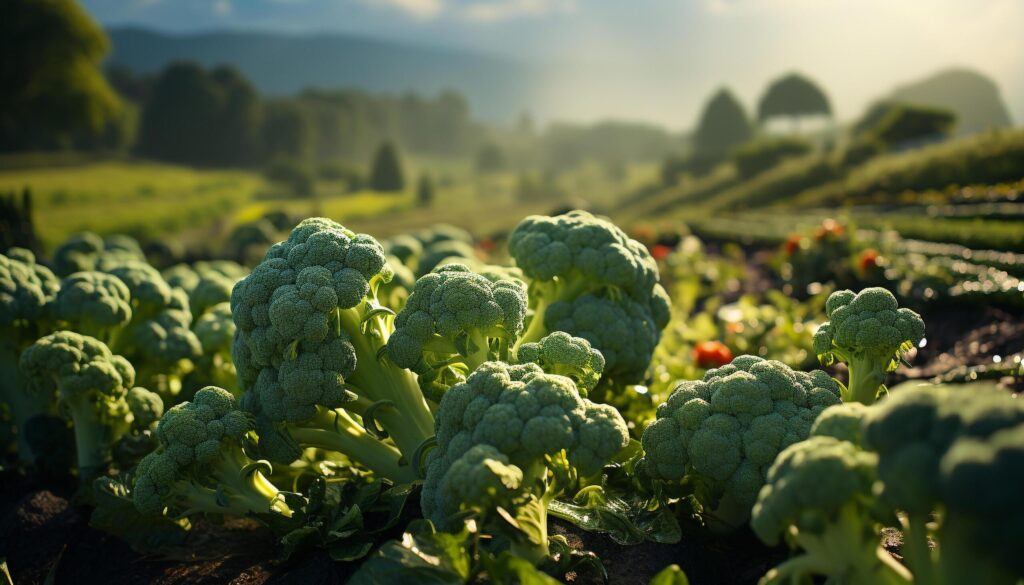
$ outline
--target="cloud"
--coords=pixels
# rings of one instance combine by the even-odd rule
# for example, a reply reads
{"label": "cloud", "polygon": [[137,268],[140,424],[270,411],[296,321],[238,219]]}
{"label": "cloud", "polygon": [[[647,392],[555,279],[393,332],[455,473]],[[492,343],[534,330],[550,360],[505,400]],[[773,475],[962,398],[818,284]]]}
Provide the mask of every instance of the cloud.
{"label": "cloud", "polygon": [[575,10],[577,0],[363,0],[372,5],[383,6],[396,9],[418,19],[429,20],[443,16],[447,16],[470,22],[489,23],[525,17],[536,17],[556,13],[567,13]]}

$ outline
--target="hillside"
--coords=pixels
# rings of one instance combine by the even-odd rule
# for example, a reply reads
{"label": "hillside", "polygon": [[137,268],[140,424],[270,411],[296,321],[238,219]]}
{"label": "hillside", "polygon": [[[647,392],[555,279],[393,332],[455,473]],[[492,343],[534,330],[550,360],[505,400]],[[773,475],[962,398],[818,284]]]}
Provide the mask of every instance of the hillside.
{"label": "hillside", "polygon": [[898,87],[887,99],[937,107],[949,110],[955,113],[957,117],[956,134],[961,135],[972,134],[986,129],[1008,127],[1012,125],[1010,115],[996,83],[985,75],[969,69],[948,69],[935,74],[921,80]]}
{"label": "hillside", "polygon": [[264,93],[275,95],[291,94],[310,86],[329,88],[348,87],[396,93],[411,91],[431,95],[446,89],[455,89],[468,98],[475,116],[493,120],[509,121],[528,107],[527,97],[533,82],[540,74],[529,66],[487,54],[401,44],[341,34],[296,35],[257,32],[235,32],[219,31],[182,35],[172,35],[136,28],[116,28],[109,31],[113,47],[109,63],[125,65],[139,72],[154,73],[171,61],[191,60],[207,65],[230,64],[236,67]]}

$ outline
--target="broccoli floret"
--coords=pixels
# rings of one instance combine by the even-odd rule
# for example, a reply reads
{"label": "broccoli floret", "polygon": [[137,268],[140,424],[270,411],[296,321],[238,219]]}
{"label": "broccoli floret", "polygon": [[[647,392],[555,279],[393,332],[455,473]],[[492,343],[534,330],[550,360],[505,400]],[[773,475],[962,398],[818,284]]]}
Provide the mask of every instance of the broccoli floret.
{"label": "broccoli floret", "polygon": [[777,545],[782,534],[805,552],[783,563],[768,573],[761,583],[766,585],[802,582],[814,575],[841,576],[842,582],[851,585],[909,585],[912,575],[881,547],[878,528],[879,522],[892,521],[894,516],[878,509],[872,489],[876,481],[877,455],[863,450],[852,443],[827,436],[815,436],[785,448],[768,471],[767,480],[752,511],[751,526],[758,537],[770,546]]}
{"label": "broccoli floret", "polygon": [[473,244],[473,237],[469,232],[459,227],[448,224],[437,224],[428,229],[421,230],[412,235],[413,237],[420,241],[424,247],[446,241],[457,241],[469,244]]}
{"label": "broccoli floret", "polygon": [[[386,346],[392,331],[393,313],[378,304],[375,294],[380,283],[389,281],[392,275],[380,244],[370,236],[354,233],[329,219],[315,218],[302,221],[284,242],[273,245],[261,264],[235,286],[230,304],[237,331],[232,353],[240,384],[246,394],[243,400],[246,409],[260,416],[260,448],[279,457],[298,454],[298,446],[340,452],[391,481],[404,482],[416,479],[412,469],[413,454],[433,435],[433,416],[413,373],[386,360]],[[277,432],[264,432],[268,425]]]}
{"label": "broccoli floret", "polygon": [[209,272],[202,275],[189,294],[189,302],[193,317],[197,319],[213,306],[230,301],[231,292],[237,280],[215,272]]}
{"label": "broccoli floret", "polygon": [[382,306],[397,312],[404,307],[409,296],[415,285],[416,278],[412,270],[394,256],[387,256],[387,262],[392,267],[394,273],[390,282],[379,284],[377,295],[378,299]]}
{"label": "broccoli floret", "polygon": [[500,362],[489,362],[480,366],[465,382],[452,387],[442,398],[437,415],[436,435],[437,447],[428,453],[427,472],[421,502],[423,514],[440,526],[449,526],[452,516],[467,508],[478,513],[485,523],[494,519],[497,505],[510,511],[530,538],[513,546],[517,552],[532,560],[538,560],[548,555],[547,505],[568,487],[566,480],[574,474],[584,477],[598,473],[606,463],[628,444],[628,431],[620,414],[611,406],[593,403],[581,397],[570,378],[546,374],[535,364],[511,365]]}
{"label": "broccoli floret", "polygon": [[596,387],[604,370],[605,362],[603,355],[585,339],[574,337],[562,331],[555,331],[537,342],[524,344],[519,347],[517,357],[518,363],[536,363],[547,373],[561,375],[571,378],[582,396],[586,397],[588,393]]}
{"label": "broccoli floret", "polygon": [[862,445],[862,433],[861,428],[863,419],[868,411],[868,406],[856,402],[840,404],[828,407],[815,420],[810,432],[810,436],[826,436],[850,442],[856,445]]}
{"label": "broccoli floret", "polygon": [[35,416],[56,414],[55,403],[50,396],[26,392],[24,377],[18,369],[18,357],[24,349],[52,327],[51,304],[58,288],[56,277],[45,267],[35,264],[35,258],[30,251],[13,247],[6,255],[0,255],[0,370],[3,374],[0,384],[0,449],[13,442],[17,436],[19,458],[26,463],[32,463],[34,457],[22,431],[26,422]]}
{"label": "broccoli floret", "polygon": [[194,360],[199,359],[202,354],[202,348],[199,340],[190,328],[191,314],[186,310],[168,308],[150,319],[133,325],[126,336],[122,337],[119,346],[131,350],[125,352],[138,366],[138,378],[148,386],[156,389],[166,397],[175,397],[181,392],[181,378],[194,368]]}
{"label": "broccoli floret", "polygon": [[113,457],[116,464],[122,469],[129,469],[138,464],[142,457],[154,450],[157,446],[154,432],[156,424],[164,413],[164,404],[160,395],[141,387],[135,387],[128,390],[125,399],[131,414],[128,432],[122,435],[113,448]]}
{"label": "broccoli floret", "polygon": [[152,318],[165,309],[171,302],[171,296],[172,290],[157,270],[148,264],[138,261],[128,263],[124,263],[111,267],[101,266],[104,271],[117,277],[126,285],[130,293],[133,311],[133,319],[138,322]]}
{"label": "broccoli floret", "polygon": [[660,284],[657,264],[642,244],[630,238],[611,222],[582,211],[574,211],[557,217],[531,216],[523,220],[510,235],[509,252],[529,281],[529,299],[532,316],[519,344],[537,342],[551,331],[561,331],[586,339],[603,354],[606,361],[605,375],[617,383],[636,383],[643,379],[662,329],[667,325],[669,314],[669,299]]}
{"label": "broccoli floret", "polygon": [[77,272],[94,270],[99,256],[103,253],[104,243],[101,237],[91,232],[81,232],[71,236],[55,249],[53,258],[54,272],[61,277],[66,277]]}
{"label": "broccoli floret", "polygon": [[54,302],[54,314],[57,319],[64,322],[74,330],[101,340],[112,345],[133,317],[131,293],[125,283],[114,275],[93,271],[75,272],[63,280]]}
{"label": "broccoli floret", "polygon": [[238,392],[237,373],[231,357],[232,346],[236,328],[232,318],[230,304],[226,302],[212,306],[193,323],[192,329],[202,348],[201,355],[194,360],[196,368],[191,377],[207,381],[199,387],[211,384],[227,389],[233,393]]}
{"label": "broccoli floret", "polygon": [[388,341],[388,355],[396,365],[410,369],[418,374],[421,386],[428,397],[437,401],[445,389],[461,381],[483,363],[492,360],[507,360],[509,348],[522,330],[526,309],[525,290],[520,283],[506,280],[491,281],[460,264],[449,264],[419,278],[405,306],[395,319],[395,331]]}
{"label": "broccoli floret", "polygon": [[104,248],[104,255],[116,254],[124,258],[133,258],[139,260],[145,261],[146,257],[138,241],[134,238],[130,236],[122,234],[112,234],[104,238],[103,246]]}
{"label": "broccoli floret", "polygon": [[[412,270],[417,267],[419,256],[423,253],[424,245],[419,240],[412,236],[408,235],[400,234],[382,242],[382,245],[387,254],[391,255],[398,259],[402,265]],[[393,264],[391,265],[397,272],[398,267]]]}
{"label": "broccoli floret", "polygon": [[429,273],[439,266],[448,263],[456,262],[461,263],[472,263],[478,261],[476,251],[470,243],[459,240],[440,240],[434,243],[426,245],[417,259],[417,263],[414,271],[416,276],[420,277]]}
{"label": "broccoli floret", "polygon": [[[959,440],[988,442],[996,432],[1024,425],[1024,403],[995,388],[959,388],[952,386],[919,384],[896,390],[868,410],[862,426],[864,446],[879,455],[878,475],[884,486],[880,497],[888,505],[903,512],[904,547],[906,560],[917,580],[924,583],[941,582],[944,569],[939,569],[935,554],[928,545],[928,526],[933,512],[951,505],[969,509],[967,498],[981,498],[983,490],[994,489],[990,493],[994,499],[999,497],[997,486],[974,486],[974,495],[968,496],[962,491],[949,492],[965,499],[946,501],[943,491],[943,459]],[[969,563],[966,558],[974,554],[958,547],[967,546],[959,532],[957,516],[951,514],[950,549],[957,557],[956,563]],[[942,544],[948,526],[940,525],[939,540]],[[997,482],[1001,486],[1011,487],[1010,476]]]}
{"label": "broccoli floret", "polygon": [[666,402],[657,408],[657,419],[643,432],[642,443],[645,453],[641,466],[653,479],[676,482],[683,481],[706,487],[710,493],[704,505],[711,510],[708,526],[717,531],[733,530],[746,522],[769,467],[782,449],[807,437],[816,418],[824,409],[839,402],[839,387],[824,371],[806,373],[792,370],[783,363],[748,355],[736,357],[729,365],[707,371],[701,381],[681,381]]}
{"label": "broccoli floret", "polygon": [[886,289],[875,287],[865,289],[856,294],[849,290],[838,291],[831,294],[826,302],[826,314],[830,320],[819,327],[813,338],[813,347],[822,364],[827,366],[837,361],[845,362],[849,371],[848,384],[842,389],[844,402],[873,403],[880,391],[885,392],[885,374],[896,369],[905,353],[919,344],[924,337],[925,327],[919,315],[910,309],[899,308],[896,298]]}
{"label": "broccoli floret", "polygon": [[71,419],[74,431],[79,472],[82,477],[91,477],[102,471],[111,460],[111,446],[131,427],[131,412],[125,396],[134,383],[135,373],[131,364],[121,356],[115,355],[99,340],[69,331],[60,331],[39,339],[24,351],[20,359],[20,368],[29,380],[33,391],[56,398],[63,412]]}
{"label": "broccoli floret", "polygon": [[133,387],[126,393],[126,399],[129,409],[132,414],[132,428],[137,431],[148,430],[163,416],[164,406],[162,398],[157,394],[141,387]]}
{"label": "broccoli floret", "polygon": [[228,391],[215,387],[208,387],[198,391],[192,401],[180,404],[167,411],[160,420],[156,431],[159,447],[143,459],[136,470],[133,498],[136,507],[142,514],[157,515],[169,509],[172,515],[197,513],[224,514],[245,517],[267,518],[277,516],[288,518],[295,514],[284,496],[266,477],[272,471],[268,462],[251,460],[242,448],[253,428],[252,417],[237,409],[234,398]]}
{"label": "broccoli floret", "polygon": [[1024,560],[1020,553],[1020,543],[1024,541],[1024,507],[1021,503],[1020,487],[1024,485],[1024,422],[1013,427],[998,431],[985,438],[963,437],[955,442],[941,460],[939,492],[944,508],[940,533],[940,565],[937,573],[943,576],[944,583],[989,583],[995,585],[1014,585],[1024,573]]}

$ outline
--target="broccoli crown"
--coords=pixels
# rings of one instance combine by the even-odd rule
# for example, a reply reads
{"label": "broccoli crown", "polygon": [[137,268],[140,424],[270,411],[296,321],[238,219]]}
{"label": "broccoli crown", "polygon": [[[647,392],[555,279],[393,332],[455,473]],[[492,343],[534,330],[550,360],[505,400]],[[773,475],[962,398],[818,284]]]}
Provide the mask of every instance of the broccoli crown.
{"label": "broccoli crown", "polygon": [[105,254],[113,253],[125,257],[131,257],[145,261],[145,255],[138,241],[130,236],[122,234],[113,234],[104,238],[103,246]]}
{"label": "broccoli crown", "polygon": [[20,359],[20,367],[30,380],[33,388],[37,391],[47,393],[57,392],[60,400],[70,400],[95,393],[115,398],[122,397],[134,385],[135,371],[131,364],[121,356],[114,355],[106,345],[96,339],[70,331],[59,331],[39,339],[23,352]]}
{"label": "broccoli crown", "polygon": [[114,275],[93,271],[74,273],[63,280],[54,302],[54,314],[59,319],[71,323],[91,333],[99,333],[117,329],[127,324],[132,318],[131,294],[124,282]]}
{"label": "broccoli crown", "polygon": [[940,486],[940,466],[943,458],[955,441],[963,437],[984,439],[997,431],[1024,424],[1024,404],[997,388],[960,389],[955,387],[922,384],[912,387],[893,391],[886,399],[871,407],[866,414],[862,425],[864,446],[880,455],[878,473],[885,486],[882,496],[891,506],[914,514],[927,514],[941,501]]}
{"label": "broccoli crown", "polygon": [[114,275],[126,285],[130,293],[133,306],[136,311],[145,315],[150,315],[163,309],[171,303],[172,295],[172,289],[163,278],[159,271],[143,261],[134,261],[120,264],[106,270],[110,274]]}
{"label": "broccoli crown", "polygon": [[200,276],[189,264],[180,263],[163,270],[162,275],[168,285],[174,288],[183,290],[187,293],[191,292],[199,282]]}
{"label": "broccoli crown", "polygon": [[[236,284],[231,295],[231,308],[237,332],[232,351],[242,388],[253,387],[264,369],[277,370],[287,352],[319,352],[318,346],[332,336],[332,320],[339,309],[353,308],[364,301],[378,282],[390,280],[392,273],[380,244],[370,236],[353,233],[337,223],[322,217],[303,220],[292,232],[288,239],[271,247],[263,260],[251,273]],[[349,364],[324,364],[336,378],[350,372]],[[334,336],[335,342],[348,343],[345,338]]]}
{"label": "broccoli crown", "polygon": [[[476,446],[488,445],[507,458],[507,462],[489,457],[503,466],[513,465],[523,472],[545,466],[546,457],[565,452],[568,462],[583,476],[595,474],[628,443],[628,430],[619,412],[608,405],[592,403],[582,398],[569,378],[544,373],[536,364],[511,365],[501,362],[486,362],[470,375],[464,383],[453,386],[442,398],[436,417],[437,448],[430,452],[422,500],[424,515],[440,523],[452,510],[458,510],[459,503],[445,499],[450,492],[440,490],[454,463]],[[485,480],[476,485],[493,486],[493,480]],[[507,471],[501,471],[504,480],[512,478]]]}
{"label": "broccoli crown", "polygon": [[573,380],[581,394],[585,396],[596,386],[604,370],[605,360],[601,352],[591,346],[590,342],[585,339],[572,336],[562,331],[555,331],[535,343],[525,343],[518,348],[517,360],[521,363],[536,363],[547,373],[566,376]]}
{"label": "broccoli crown", "polygon": [[439,506],[434,517],[445,518],[464,509],[483,511],[499,506],[507,506],[523,484],[523,471],[510,463],[509,458],[493,446],[485,444],[479,444],[472,447],[452,462],[450,466],[437,482],[436,493],[436,500]]}
{"label": "broccoli crown", "polygon": [[53,256],[54,272],[58,275],[64,277],[76,272],[95,270],[97,259],[104,249],[104,242],[99,236],[91,232],[81,232],[71,236],[56,249]]}
{"label": "broccoli crown", "polygon": [[643,433],[642,444],[645,451],[644,468],[652,478],[664,480],[681,480],[685,477],[692,477],[722,490],[723,496],[748,513],[764,483],[768,469],[783,448],[807,438],[815,418],[826,408],[839,402],[839,387],[823,370],[806,373],[793,370],[781,362],[745,355],[736,358],[728,365],[707,371],[701,381],[681,381],[666,402],[657,408],[657,418]]}
{"label": "broccoli crown", "polygon": [[157,394],[141,387],[132,387],[127,393],[125,398],[133,418],[133,426],[138,429],[147,429],[154,425],[162,416],[164,412],[164,406],[162,398]]}
{"label": "broccoli crown", "polygon": [[469,244],[472,244],[473,240],[472,235],[467,231],[459,227],[447,224],[437,224],[428,229],[421,230],[413,236],[425,246],[447,241],[457,241]]}
{"label": "broccoli crown", "polygon": [[829,365],[837,360],[849,362],[860,357],[882,361],[887,372],[895,370],[903,353],[919,344],[924,336],[925,324],[918,314],[909,309],[898,307],[897,300],[887,289],[872,286],[856,294],[849,290],[836,291],[830,295],[826,302],[826,311],[829,321],[821,325],[813,337],[813,347],[824,365]]}
{"label": "broccoli crown", "polygon": [[821,436],[832,437],[858,445],[862,443],[861,424],[869,408],[861,403],[853,402],[839,404],[831,406],[822,411],[813,424],[810,432],[810,436]]}
{"label": "broccoli crown", "polygon": [[[526,311],[526,293],[520,284],[506,280],[491,281],[460,264],[449,264],[419,278],[405,306],[395,319],[395,331],[388,341],[388,354],[398,366],[418,370],[431,367],[433,354],[439,354],[434,363],[446,361],[455,353],[482,353],[487,360],[490,339],[513,340],[521,332]],[[439,352],[429,349],[433,342],[446,342]]]}
{"label": "broccoli crown", "polygon": [[668,301],[660,287],[650,307],[626,297],[616,301],[587,293],[571,301],[558,301],[550,305],[544,313],[544,324],[547,331],[562,331],[587,341],[603,355],[605,362],[604,372],[615,380],[625,383],[636,383],[643,379],[660,336],[661,331],[668,321]]}
{"label": "broccoli crown", "polygon": [[203,353],[199,338],[190,330],[191,314],[186,310],[168,309],[159,313],[154,317],[132,327],[131,334],[134,352],[141,356],[146,362],[163,366],[171,365],[181,360],[197,358]]}
{"label": "broccoli crown", "polygon": [[0,329],[5,329],[22,324],[27,324],[40,320],[47,312],[48,304],[55,295],[58,285],[54,276],[45,267],[35,264],[35,257],[26,249],[11,249],[7,255],[0,255]]}
{"label": "broccoli crown", "polygon": [[858,500],[869,502],[872,497],[872,488],[876,480],[877,456],[846,441],[827,436],[815,436],[806,440],[795,443],[783,449],[769,469],[766,481],[752,510],[751,526],[757,536],[771,547],[779,543],[779,538],[789,526],[794,526],[802,532],[817,533],[834,523],[843,508]]}
{"label": "broccoli crown", "polygon": [[236,279],[214,272],[209,272],[202,275],[189,293],[189,302],[193,315],[197,318],[205,313],[210,308],[221,303],[229,302]]}
{"label": "broccoli crown", "polygon": [[449,240],[445,239],[425,246],[417,261],[415,273],[418,277],[429,273],[440,265],[452,262],[468,263],[477,261],[476,251],[471,244],[460,240]]}
{"label": "broccoli crown", "polygon": [[958,439],[940,461],[939,491],[946,510],[945,531],[957,530],[956,546],[964,546],[969,557],[992,559],[1009,575],[1024,576],[1024,560],[1020,553],[1020,544],[1024,539],[1024,507],[1020,502],[1020,488],[1024,483],[1024,422],[998,431],[983,439],[968,436]]}
{"label": "broccoli crown", "polygon": [[545,281],[558,277],[576,279],[581,277],[596,287],[613,287],[623,289],[640,298],[649,294],[659,279],[657,264],[642,244],[629,238],[624,232],[608,220],[578,210],[557,216],[528,216],[516,227],[509,238],[509,252],[529,279]]}
{"label": "broccoli crown", "polygon": [[212,306],[203,313],[192,325],[193,332],[199,341],[204,354],[220,353],[224,355],[230,355],[231,349],[236,327],[232,319],[230,303],[223,302]]}
{"label": "broccoli crown", "polygon": [[201,466],[211,464],[219,455],[224,442],[239,444],[254,427],[250,417],[236,408],[235,399],[228,391],[212,386],[198,390],[191,402],[182,403],[171,408],[161,418],[156,430],[156,435],[166,453],[180,465],[197,464]]}

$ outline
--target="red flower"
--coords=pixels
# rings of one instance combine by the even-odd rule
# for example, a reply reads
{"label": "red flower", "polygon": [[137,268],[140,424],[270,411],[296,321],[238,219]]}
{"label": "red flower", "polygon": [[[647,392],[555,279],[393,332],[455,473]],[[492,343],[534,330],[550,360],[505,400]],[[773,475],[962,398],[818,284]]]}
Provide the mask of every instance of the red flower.
{"label": "red flower", "polygon": [[718,341],[706,341],[697,343],[694,347],[693,351],[694,359],[699,367],[704,368],[719,367],[729,363],[733,360],[733,355],[730,349],[725,345]]}
{"label": "red flower", "polygon": [[790,234],[787,238],[784,244],[784,251],[788,256],[792,256],[800,248],[801,236],[797,234]]}
{"label": "red flower", "polygon": [[879,265],[879,259],[880,257],[878,251],[874,249],[865,249],[860,255],[858,259],[858,264],[859,270],[863,273],[865,273]]}
{"label": "red flower", "polygon": [[829,218],[824,220],[815,232],[815,239],[820,241],[829,238],[837,238],[843,236],[845,232],[845,229],[843,225],[833,219]]}
{"label": "red flower", "polygon": [[672,248],[668,246],[660,244],[656,244],[650,248],[650,252],[653,257],[656,261],[661,261],[667,258],[672,252]]}
{"label": "red flower", "polygon": [[496,246],[494,242],[491,238],[483,238],[477,244],[479,248],[485,252],[492,252]]}

